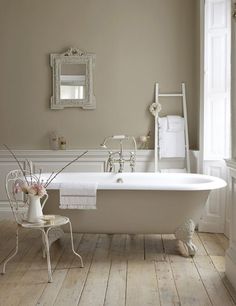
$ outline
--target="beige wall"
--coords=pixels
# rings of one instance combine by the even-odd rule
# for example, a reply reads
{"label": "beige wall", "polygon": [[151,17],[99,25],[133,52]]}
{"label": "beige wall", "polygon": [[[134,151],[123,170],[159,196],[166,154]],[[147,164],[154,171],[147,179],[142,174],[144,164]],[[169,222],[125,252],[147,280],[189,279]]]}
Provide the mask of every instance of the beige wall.
{"label": "beige wall", "polygon": [[[197,58],[198,41],[196,37],[197,16],[196,11],[196,0],[29,0],[0,0],[1,7],[0,14],[1,63],[0,84],[0,135],[1,143],[6,143],[14,148],[37,149],[48,149],[48,133],[55,129],[67,138],[69,148],[97,148],[104,136],[123,133],[137,136],[145,134],[155,125],[147,107],[154,101],[154,84],[158,80],[163,91],[176,91],[182,81],[186,81],[189,120],[190,146],[195,149],[198,145],[198,111]],[[94,87],[97,103],[97,110],[85,111],[80,109],[50,110],[49,103],[51,92],[51,72],[49,64],[49,54],[65,51],[70,45],[96,53],[95,83]]]}

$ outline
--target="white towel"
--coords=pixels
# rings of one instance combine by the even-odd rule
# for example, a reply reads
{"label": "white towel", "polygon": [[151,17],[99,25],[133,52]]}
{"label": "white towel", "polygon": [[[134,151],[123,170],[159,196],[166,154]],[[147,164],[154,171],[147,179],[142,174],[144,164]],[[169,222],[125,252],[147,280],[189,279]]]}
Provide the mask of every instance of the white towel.
{"label": "white towel", "polygon": [[97,187],[97,183],[76,183],[68,184],[70,183],[65,183],[60,185],[60,204],[59,208],[64,209],[96,209],[96,199]]}
{"label": "white towel", "polygon": [[[159,148],[160,158],[164,158],[185,157],[185,135],[184,128],[174,132],[168,130],[168,122],[167,117],[162,117],[158,119],[159,125]],[[181,116],[180,121],[184,120]]]}
{"label": "white towel", "polygon": [[185,122],[183,117],[173,115],[169,115],[168,117],[167,115],[167,131],[170,132],[177,132],[184,131],[184,122]]}

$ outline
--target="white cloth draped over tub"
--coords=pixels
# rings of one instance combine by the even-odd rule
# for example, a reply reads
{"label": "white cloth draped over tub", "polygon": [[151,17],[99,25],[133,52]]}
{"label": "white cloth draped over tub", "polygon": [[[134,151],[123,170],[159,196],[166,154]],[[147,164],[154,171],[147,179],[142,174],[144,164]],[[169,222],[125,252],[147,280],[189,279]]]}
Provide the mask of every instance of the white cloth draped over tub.
{"label": "white cloth draped over tub", "polygon": [[160,158],[179,158],[177,157],[184,158],[185,156],[185,139],[184,122],[184,118],[179,116],[169,116],[165,117],[160,117],[158,118],[159,128],[159,154]]}
{"label": "white cloth draped over tub", "polygon": [[96,209],[97,183],[91,182],[93,183],[89,183],[87,182],[85,183],[66,183],[60,184],[60,204],[59,208],[64,209]]}

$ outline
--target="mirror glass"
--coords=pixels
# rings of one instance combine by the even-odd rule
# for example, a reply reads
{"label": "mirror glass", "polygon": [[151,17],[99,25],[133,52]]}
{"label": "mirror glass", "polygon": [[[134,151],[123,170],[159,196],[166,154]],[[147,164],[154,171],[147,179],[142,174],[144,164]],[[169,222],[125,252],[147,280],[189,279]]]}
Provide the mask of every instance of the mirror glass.
{"label": "mirror glass", "polygon": [[81,100],[85,99],[85,91],[86,69],[86,64],[67,64],[65,63],[61,65],[60,86],[60,98],[64,100],[64,99]]}
{"label": "mirror glass", "polygon": [[53,95],[51,98],[51,109],[62,109],[66,107],[81,107],[85,109],[94,109],[96,105],[95,97],[93,91],[93,73],[95,62],[95,54],[86,52],[76,48],[70,48],[65,52],[61,54],[50,54],[50,61],[52,69],[53,83]]}

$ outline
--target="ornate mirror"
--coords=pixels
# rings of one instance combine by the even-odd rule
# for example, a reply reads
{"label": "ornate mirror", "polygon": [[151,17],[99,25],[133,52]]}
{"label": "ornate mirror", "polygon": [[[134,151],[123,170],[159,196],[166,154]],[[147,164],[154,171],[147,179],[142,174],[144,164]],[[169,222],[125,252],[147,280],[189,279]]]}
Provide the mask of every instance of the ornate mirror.
{"label": "ornate mirror", "polygon": [[95,64],[95,54],[89,53],[76,48],[70,48],[65,52],[61,54],[50,54],[50,64],[52,68],[53,76],[53,95],[51,98],[51,109],[62,109],[66,107],[80,107],[84,109],[94,109],[96,106],[96,102],[95,97],[93,91],[93,71]]}

